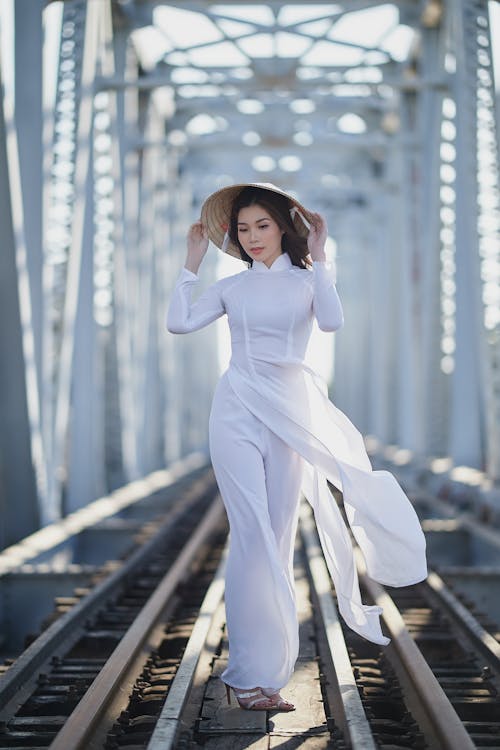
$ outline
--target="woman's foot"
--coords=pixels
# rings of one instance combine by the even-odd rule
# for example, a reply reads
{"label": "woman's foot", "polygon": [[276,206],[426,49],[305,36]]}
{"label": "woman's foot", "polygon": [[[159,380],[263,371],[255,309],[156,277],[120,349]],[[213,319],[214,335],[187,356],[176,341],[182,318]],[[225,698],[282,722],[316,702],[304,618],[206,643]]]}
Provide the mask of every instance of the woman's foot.
{"label": "woman's foot", "polygon": [[252,689],[240,689],[232,687],[224,683],[226,687],[227,702],[230,704],[230,690],[232,689],[237,699],[239,705],[242,709],[249,710],[270,710],[276,707],[274,701],[264,695],[260,688],[257,687]]}
{"label": "woman's foot", "polygon": [[287,701],[280,695],[279,691],[274,691],[270,689],[260,688],[263,694],[273,701],[273,709],[276,709],[284,711],[291,711],[295,710],[295,705]]}

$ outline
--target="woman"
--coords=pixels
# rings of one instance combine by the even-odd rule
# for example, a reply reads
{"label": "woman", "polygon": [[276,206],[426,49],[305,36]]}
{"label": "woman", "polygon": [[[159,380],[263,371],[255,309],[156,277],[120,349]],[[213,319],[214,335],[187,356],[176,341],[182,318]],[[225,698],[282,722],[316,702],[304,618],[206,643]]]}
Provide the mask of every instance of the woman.
{"label": "woman", "polygon": [[[366,639],[386,646],[390,641],[380,630],[381,607],[362,604],[350,535],[326,481],[341,489],[348,522],[365,558],[368,574],[375,580],[391,586],[407,586],[426,578],[425,540],[415,511],[391,472],[373,471],[360,433],[345,415],[329,401],[325,381],[303,362],[314,317],[323,331],[337,331],[344,323],[342,306],[335,286],[336,268],[325,258],[326,222],[320,214],[307,211],[295,198],[269,183],[247,183],[228,187],[211,194],[202,206],[201,219],[189,229],[187,259],[174,288],[168,310],[167,329],[175,334],[197,330],[226,313],[231,331],[232,357],[215,390],[209,420],[209,445],[213,468],[230,523],[230,547],[227,561],[225,599],[229,645],[229,662],[222,675],[229,700],[231,686],[241,707],[254,710],[268,708],[295,709],[278,693],[291,677],[298,654],[299,643],[293,571],[293,553],[301,490],[313,508],[321,544],[336,590],[339,610],[347,624]],[[213,283],[193,304],[190,293],[210,239],[221,249],[247,262],[247,269]]]}

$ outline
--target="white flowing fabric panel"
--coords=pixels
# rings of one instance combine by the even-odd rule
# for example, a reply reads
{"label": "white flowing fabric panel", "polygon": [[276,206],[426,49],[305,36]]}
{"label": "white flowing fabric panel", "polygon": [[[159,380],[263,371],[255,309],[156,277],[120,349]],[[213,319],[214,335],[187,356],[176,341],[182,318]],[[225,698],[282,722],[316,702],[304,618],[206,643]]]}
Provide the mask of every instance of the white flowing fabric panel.
{"label": "white flowing fabric panel", "polygon": [[365,558],[368,575],[380,583],[398,587],[413,584],[425,579],[427,575],[425,538],[416,511],[392,473],[384,470],[373,470],[361,434],[345,414],[328,399],[326,383],[317,372],[295,358],[268,361],[252,356],[252,373],[232,363],[227,372],[232,388],[247,408],[305,459],[302,491],[313,509],[319,536],[338,598],[339,609],[348,626],[372,642],[387,645],[391,640],[381,633],[379,617],[383,610],[377,606],[364,605],[361,600],[353,548],[348,530],[336,502],[327,486],[327,479],[342,492],[346,514],[354,536]]}

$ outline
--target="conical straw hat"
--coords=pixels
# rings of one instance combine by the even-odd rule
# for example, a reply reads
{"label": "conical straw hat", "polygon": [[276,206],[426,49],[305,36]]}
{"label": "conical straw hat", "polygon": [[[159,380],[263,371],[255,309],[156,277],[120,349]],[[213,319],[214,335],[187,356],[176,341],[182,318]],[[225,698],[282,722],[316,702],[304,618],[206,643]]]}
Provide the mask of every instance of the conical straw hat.
{"label": "conical straw hat", "polygon": [[[219,249],[223,249],[224,238],[229,226],[232,205],[234,200],[244,188],[249,187],[262,188],[279,194],[288,198],[290,210],[295,206],[302,214],[308,223],[312,222],[311,212],[306,209],[299,201],[292,196],[271,183],[242,183],[229,186],[218,190],[211,194],[204,202],[201,209],[201,221],[207,228],[209,238]],[[306,239],[310,231],[297,211],[292,218],[297,233]],[[240,248],[230,240],[226,242],[226,252],[241,260]]]}

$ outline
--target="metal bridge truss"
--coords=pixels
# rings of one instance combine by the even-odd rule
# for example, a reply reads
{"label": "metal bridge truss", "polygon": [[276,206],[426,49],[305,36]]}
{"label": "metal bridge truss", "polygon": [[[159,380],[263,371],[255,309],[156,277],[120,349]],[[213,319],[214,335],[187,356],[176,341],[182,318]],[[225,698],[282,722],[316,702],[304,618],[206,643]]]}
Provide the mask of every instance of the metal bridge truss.
{"label": "metal bridge truss", "polygon": [[[366,45],[336,33],[345,17],[383,4],[361,0],[306,5],[302,21],[292,17],[300,4],[268,1],[236,15],[233,3],[68,0],[62,4],[33,0],[28,14],[23,2],[3,3],[0,18],[4,40],[11,33],[14,45],[2,44],[0,128],[0,405],[0,543],[3,547],[120,485],[205,446],[211,392],[218,376],[215,326],[187,337],[170,335],[164,326],[168,296],[185,256],[185,233],[206,193],[226,183],[248,179],[277,182],[326,215],[337,248],[338,288],[344,305],[346,326],[335,335],[335,372],[331,395],[362,431],[384,444],[409,450],[416,460],[438,457],[479,470],[494,483],[500,479],[500,219],[498,128],[488,2],[482,0],[397,0],[398,22],[415,30],[407,58],[397,61],[380,40]],[[186,23],[211,25],[208,39],[180,45],[169,33],[170,13],[189,12]],[[201,288],[215,279],[217,252],[203,263]],[[217,66],[202,56],[217,44],[223,45]],[[156,37],[166,49],[156,60],[147,43]],[[342,126],[346,116],[362,124],[357,133]],[[334,58],[339,46],[352,54],[344,64]],[[294,54],[279,49],[292,39]]]}

